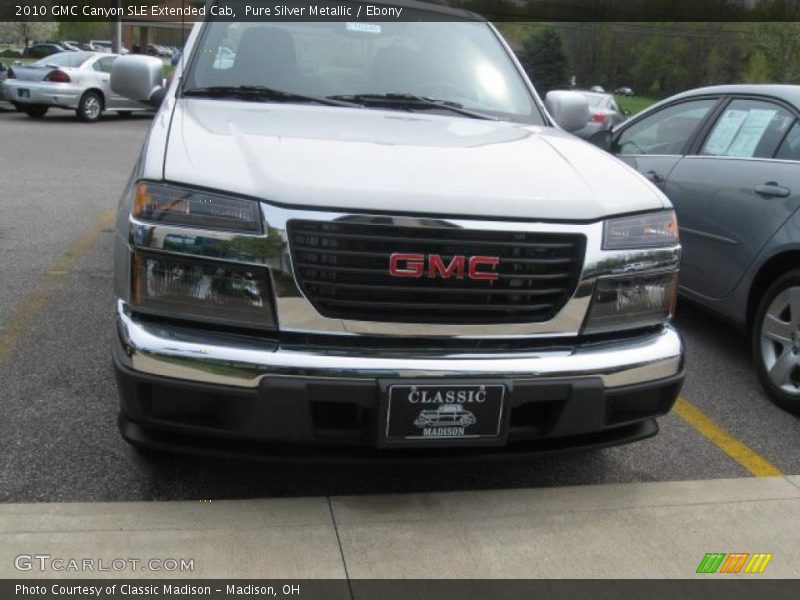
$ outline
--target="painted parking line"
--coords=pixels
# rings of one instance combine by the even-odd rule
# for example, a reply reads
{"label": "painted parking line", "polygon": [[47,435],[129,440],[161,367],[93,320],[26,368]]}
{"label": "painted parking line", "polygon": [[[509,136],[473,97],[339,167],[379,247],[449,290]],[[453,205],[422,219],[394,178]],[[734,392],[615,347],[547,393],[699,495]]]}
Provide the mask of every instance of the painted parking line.
{"label": "painted parking line", "polygon": [[778,468],[754,450],[739,440],[719,425],[705,413],[682,397],[680,397],[672,410],[726,454],[756,477],[782,476],[783,474]]}
{"label": "painted parking line", "polygon": [[107,211],[85,231],[81,238],[77,241],[61,256],[47,273],[35,291],[25,298],[22,305],[9,322],[0,328],[0,364],[8,358],[27,329],[45,307],[49,298],[58,286],[59,280],[69,273],[92,246],[99,236],[103,229],[107,228],[113,223],[116,211],[112,209]]}

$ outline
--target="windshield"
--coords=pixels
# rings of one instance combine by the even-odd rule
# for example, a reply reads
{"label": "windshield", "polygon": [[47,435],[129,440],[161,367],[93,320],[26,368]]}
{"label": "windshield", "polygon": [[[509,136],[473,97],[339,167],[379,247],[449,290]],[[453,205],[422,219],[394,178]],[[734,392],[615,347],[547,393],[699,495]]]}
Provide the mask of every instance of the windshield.
{"label": "windshield", "polygon": [[87,60],[93,56],[93,54],[88,52],[63,52],[51,55],[40,60],[35,64],[40,65],[50,65],[68,67],[77,67],[81,65]]}
{"label": "windshield", "polygon": [[[485,23],[472,22],[312,23],[252,23],[212,21],[206,24],[183,88],[184,93],[193,89],[223,86],[263,86],[292,94],[317,97],[402,94],[454,103],[461,107],[509,120],[540,124],[543,120],[523,80],[490,27]],[[398,103],[398,109],[408,110],[414,107]]]}
{"label": "windshield", "polygon": [[592,94],[587,93],[582,95],[586,98],[590,107],[597,107],[602,108],[606,107],[608,96],[604,95]]}

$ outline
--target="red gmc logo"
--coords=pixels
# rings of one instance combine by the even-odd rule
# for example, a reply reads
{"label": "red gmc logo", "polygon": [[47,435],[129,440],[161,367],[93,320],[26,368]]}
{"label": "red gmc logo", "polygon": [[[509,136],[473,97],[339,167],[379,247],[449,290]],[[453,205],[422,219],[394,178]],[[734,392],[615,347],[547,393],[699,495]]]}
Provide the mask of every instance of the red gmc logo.
{"label": "red gmc logo", "polygon": [[468,258],[464,256],[454,256],[447,265],[440,255],[430,255],[406,253],[393,253],[390,257],[389,271],[390,275],[396,277],[419,278],[425,276],[432,279],[439,277],[444,279],[451,278],[464,279],[465,277],[476,280],[488,280],[493,281],[499,279],[499,273],[493,269],[500,261],[499,257],[481,256],[473,256]]}

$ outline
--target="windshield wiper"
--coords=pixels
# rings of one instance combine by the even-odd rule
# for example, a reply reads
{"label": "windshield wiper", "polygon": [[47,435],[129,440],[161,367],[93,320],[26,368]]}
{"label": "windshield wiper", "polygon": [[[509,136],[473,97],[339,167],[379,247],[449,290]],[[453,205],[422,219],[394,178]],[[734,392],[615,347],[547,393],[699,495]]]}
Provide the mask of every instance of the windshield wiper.
{"label": "windshield wiper", "polygon": [[488,120],[500,120],[493,116],[465,108],[459,103],[446,100],[441,100],[404,93],[388,93],[384,94],[357,94],[326,96],[326,99],[357,103],[367,106],[381,106],[391,108],[402,108],[412,110],[416,109],[421,110],[441,109],[472,118]]}
{"label": "windshield wiper", "polygon": [[264,86],[246,85],[238,86],[214,86],[184,89],[182,95],[215,98],[233,98],[250,101],[295,102],[312,102],[332,106],[343,106],[352,107],[362,105],[358,103],[341,100],[304,95],[280,90]]}

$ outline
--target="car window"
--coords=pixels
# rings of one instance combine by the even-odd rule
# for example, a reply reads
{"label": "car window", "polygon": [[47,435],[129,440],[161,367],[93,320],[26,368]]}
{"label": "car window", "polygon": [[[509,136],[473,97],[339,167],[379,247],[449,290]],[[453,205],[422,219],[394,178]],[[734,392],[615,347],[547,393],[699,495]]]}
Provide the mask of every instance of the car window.
{"label": "car window", "polygon": [[599,108],[603,106],[605,101],[605,97],[601,95],[592,93],[586,93],[588,94],[583,94],[587,101],[590,107],[597,107]]}
{"label": "car window", "polygon": [[97,60],[92,66],[93,70],[107,73],[111,73],[113,65],[116,60],[117,56],[112,56],[108,57],[104,57]]}
{"label": "car window", "polygon": [[795,121],[795,122],[788,134],[783,141],[774,158],[785,160],[791,160],[800,161],[800,121]]}
{"label": "car window", "polygon": [[624,155],[675,155],[683,153],[687,143],[705,117],[718,100],[716,98],[688,101],[667,107],[645,117],[624,130],[615,144],[618,153]]}
{"label": "car window", "polygon": [[83,52],[62,52],[45,58],[37,62],[38,65],[48,65],[48,64],[67,67],[77,67],[93,56],[91,53]]}
{"label": "car window", "polygon": [[701,155],[736,157],[771,158],[794,120],[794,116],[789,111],[774,103],[759,100],[739,99],[731,102],[719,117],[700,151]]}
{"label": "car window", "polygon": [[41,57],[53,54],[61,51],[61,50],[48,45],[36,45],[29,48],[28,51],[29,54],[35,57]]}

